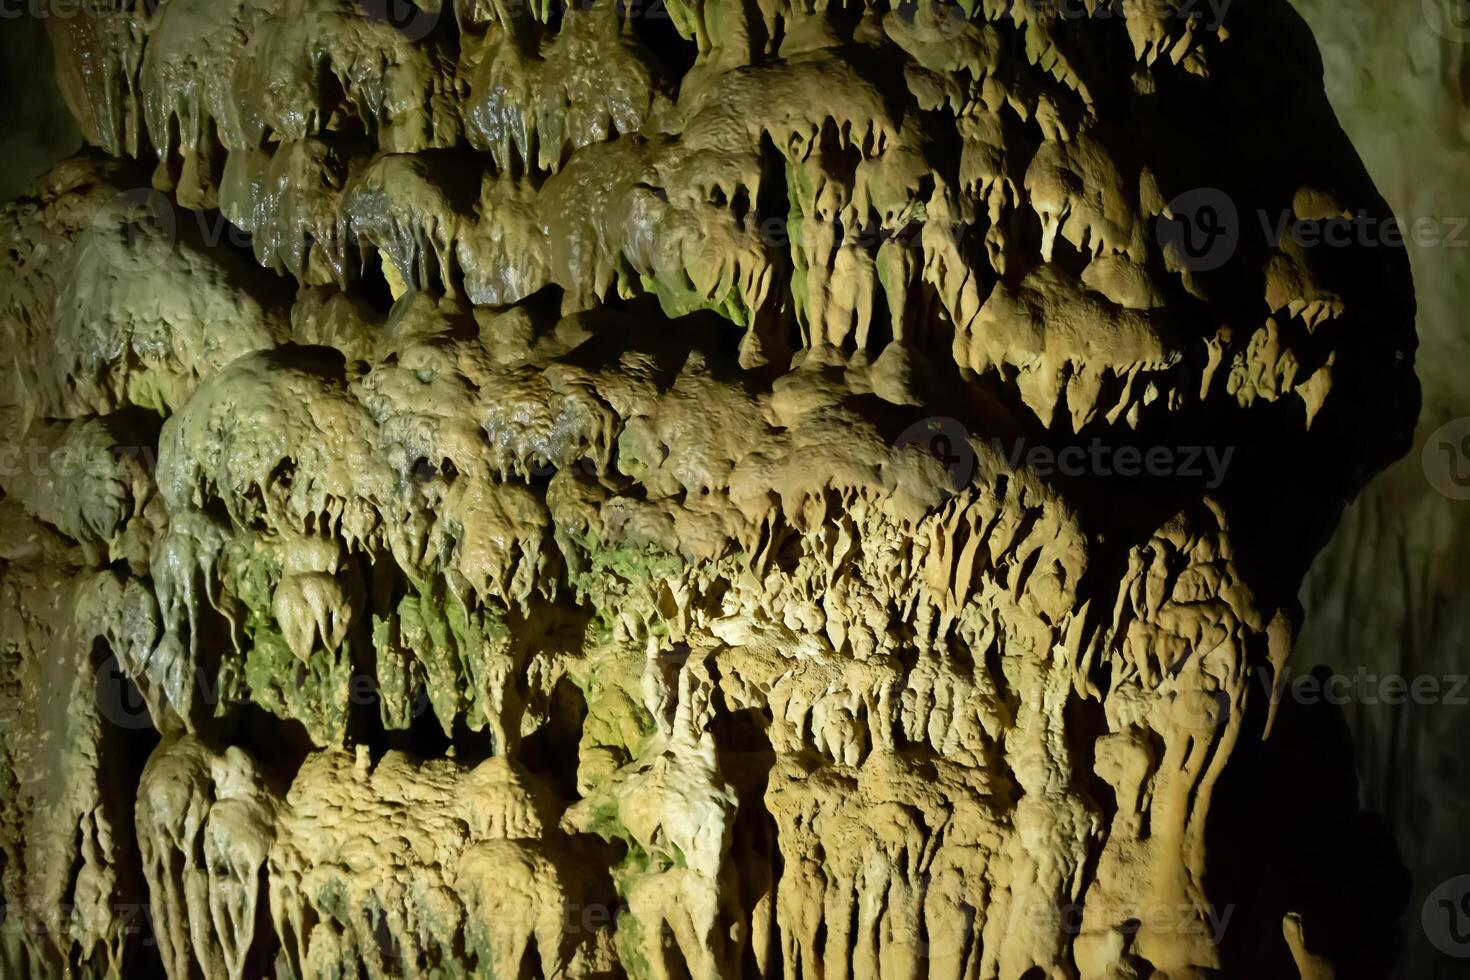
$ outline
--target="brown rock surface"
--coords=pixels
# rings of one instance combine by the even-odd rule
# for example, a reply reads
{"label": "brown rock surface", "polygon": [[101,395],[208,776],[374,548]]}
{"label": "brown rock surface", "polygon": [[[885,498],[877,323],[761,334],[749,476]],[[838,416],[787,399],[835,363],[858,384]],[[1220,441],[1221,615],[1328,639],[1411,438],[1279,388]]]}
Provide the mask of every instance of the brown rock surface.
{"label": "brown rock surface", "polygon": [[[18,975],[100,975],[158,964],[172,979],[277,976],[1173,978],[1232,973],[1242,950],[1313,977],[1334,966],[1314,944],[1321,908],[1297,909],[1274,855],[1251,852],[1279,803],[1250,789],[1303,763],[1304,738],[1262,742],[1298,622],[1300,581],[1350,495],[1405,447],[1416,403],[1412,291],[1402,254],[1273,239],[1256,214],[1310,222],[1388,213],[1332,117],[1283,4],[1263,0],[1218,19],[1153,3],[667,1],[667,8],[470,2],[393,7],[342,0],[101,4],[52,31],[67,101],[92,146],[0,213],[4,370],[0,648],[0,856],[7,909],[0,963]],[[147,905],[159,945],[151,954],[122,910]],[[1322,799],[1325,822],[1356,813],[1356,800]],[[1391,909],[1362,947],[1390,943]]]}

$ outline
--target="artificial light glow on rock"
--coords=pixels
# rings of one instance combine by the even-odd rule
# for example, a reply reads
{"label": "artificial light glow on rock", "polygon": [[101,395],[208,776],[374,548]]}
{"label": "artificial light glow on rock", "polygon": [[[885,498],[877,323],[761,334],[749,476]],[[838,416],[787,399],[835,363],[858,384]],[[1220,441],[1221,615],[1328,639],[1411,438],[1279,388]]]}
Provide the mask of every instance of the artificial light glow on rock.
{"label": "artificial light glow on rock", "polygon": [[[1218,820],[1219,788],[1272,752],[1273,693],[1299,625],[1298,586],[1346,501],[1406,446],[1416,407],[1412,287],[1402,253],[1358,246],[1310,248],[1272,228],[1386,213],[1326,104],[1310,40],[1281,0],[1202,5],[1024,0],[668,0],[663,4],[419,0],[418,7],[343,0],[105,1],[49,23],[64,95],[90,145],[0,212],[0,450],[0,885],[0,976],[385,977],[1180,978],[1231,975],[1225,931],[1307,977],[1332,975],[1313,916],[1286,891],[1222,902],[1212,873],[1271,827]],[[1157,465],[1045,473],[1013,447],[1103,445],[1119,461],[1162,447],[1209,448],[1230,467],[1210,477]],[[1202,197],[1228,205],[1201,228],[1182,204]],[[1201,261],[1196,231],[1225,235],[1226,253]]]}

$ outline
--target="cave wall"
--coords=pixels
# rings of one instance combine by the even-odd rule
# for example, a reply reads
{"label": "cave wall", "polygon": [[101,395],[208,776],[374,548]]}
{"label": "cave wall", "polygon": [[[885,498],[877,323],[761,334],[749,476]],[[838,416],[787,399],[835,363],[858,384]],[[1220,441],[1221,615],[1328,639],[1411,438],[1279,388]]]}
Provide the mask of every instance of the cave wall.
{"label": "cave wall", "polygon": [[[1385,975],[1402,898],[1395,856],[1361,814],[1346,741],[1273,696],[1301,619],[1296,590],[1347,500],[1405,447],[1417,404],[1410,279],[1403,254],[1360,247],[1319,253],[1241,233],[1219,261],[1191,246],[1218,200],[1312,224],[1389,214],[1325,101],[1309,34],[1282,2],[1239,3],[1226,24],[1153,6],[950,5],[670,3],[661,19],[603,2],[570,8],[470,2],[383,12],[371,4],[168,1],[48,21],[63,94],[91,148],[55,166],[5,212],[4,525],[0,964],[15,975],[192,975],[913,976]],[[1357,857],[1351,874],[1292,863],[1293,848],[1323,833]],[[1197,463],[1102,468],[1157,448]],[[1055,463],[1081,448],[1098,453],[1078,471]]]}
{"label": "cave wall", "polygon": [[[1386,815],[1415,881],[1404,924],[1403,977],[1462,976],[1467,945],[1456,940],[1439,899],[1458,901],[1470,888],[1470,838],[1464,830],[1470,802],[1464,746],[1470,743],[1470,698],[1463,679],[1470,669],[1470,610],[1463,598],[1470,583],[1470,495],[1451,467],[1470,474],[1463,444],[1470,399],[1464,373],[1470,361],[1470,229],[1470,188],[1463,178],[1470,160],[1470,38],[1456,4],[1435,0],[1422,4],[1297,2],[1320,46],[1328,96],[1367,168],[1409,232],[1404,245],[1415,271],[1423,407],[1411,453],[1388,470],[1345,514],[1343,527],[1315,564],[1304,593],[1307,615],[1297,654],[1301,671],[1321,664],[1352,680],[1342,701],[1356,740],[1365,806]],[[1406,698],[1383,685],[1394,676],[1422,682],[1424,696]]]}

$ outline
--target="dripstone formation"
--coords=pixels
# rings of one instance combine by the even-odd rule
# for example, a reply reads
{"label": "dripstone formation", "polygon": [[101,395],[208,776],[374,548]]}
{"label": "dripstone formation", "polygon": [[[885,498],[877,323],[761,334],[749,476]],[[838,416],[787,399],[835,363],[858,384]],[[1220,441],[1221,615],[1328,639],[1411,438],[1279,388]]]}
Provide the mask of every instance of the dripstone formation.
{"label": "dripstone formation", "polygon": [[0,213],[3,484],[0,525],[0,973],[6,976],[391,977],[1178,978],[1228,974],[1238,950],[1305,978],[1370,969],[1393,931],[1392,911],[1340,946],[1322,909],[1361,903],[1274,874],[1257,847],[1292,808],[1252,789],[1269,766],[1311,765],[1269,738],[1296,626],[1298,584],[1348,498],[1405,446],[1416,406],[1412,292],[1403,253],[1321,233],[1387,214],[1326,106],[1312,41],[1282,2],[1239,0],[1227,13],[1179,2],[666,0],[666,4],[301,0],[162,0],[87,8],[49,23],[65,98],[91,146]]}

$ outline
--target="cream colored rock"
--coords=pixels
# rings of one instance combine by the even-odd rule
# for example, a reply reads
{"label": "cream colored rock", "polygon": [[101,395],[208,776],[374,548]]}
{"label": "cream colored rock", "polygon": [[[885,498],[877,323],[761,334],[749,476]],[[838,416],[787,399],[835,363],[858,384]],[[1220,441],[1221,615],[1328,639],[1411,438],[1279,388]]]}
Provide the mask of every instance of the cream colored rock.
{"label": "cream colored rock", "polygon": [[143,772],[135,818],[145,872],[153,900],[152,911],[170,976],[200,974],[211,980],[238,980],[245,975],[247,953],[254,939],[260,875],[273,839],[277,800],[265,784],[256,762],[237,747],[217,753],[190,736],[160,745]]}
{"label": "cream colored rock", "polygon": [[[1227,974],[1248,942],[1320,974],[1311,915],[1235,914],[1221,867],[1253,867],[1229,813],[1259,756],[1295,627],[1295,588],[1335,506],[1394,450],[1411,380],[1407,271],[1386,253],[1258,242],[1248,221],[1213,268],[1168,234],[1197,188],[1218,183],[1240,217],[1276,207],[1306,220],[1378,206],[1367,178],[1314,140],[1333,124],[1316,91],[1284,99],[1270,14],[1228,32],[1138,4],[944,3],[668,2],[666,22],[624,4],[163,2],[88,17],[57,42],[70,104],[101,151],[159,158],[141,197],[129,163],[65,163],[3,215],[5,378],[0,450],[38,453],[38,472],[3,473],[0,826],[6,904],[33,910],[46,935],[6,922],[6,974],[98,975],[140,963],[115,909],[140,869],[169,977],[353,976],[1122,978]],[[110,655],[142,705],[132,728],[97,713],[88,674]],[[146,764],[126,761],[148,725],[165,736]],[[141,221],[156,195],[177,233]]]}

